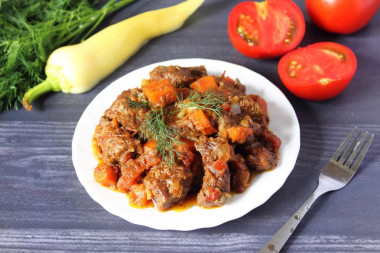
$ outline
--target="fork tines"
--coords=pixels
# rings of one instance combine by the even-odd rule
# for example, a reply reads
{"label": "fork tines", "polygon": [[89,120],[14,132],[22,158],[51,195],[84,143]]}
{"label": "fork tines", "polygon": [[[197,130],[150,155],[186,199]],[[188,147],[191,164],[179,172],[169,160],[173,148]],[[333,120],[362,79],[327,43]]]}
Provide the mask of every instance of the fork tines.
{"label": "fork tines", "polygon": [[[349,134],[346,139],[342,142],[337,151],[336,151],[331,159],[338,163],[351,169],[356,170],[362,161],[375,135],[368,133],[370,132],[365,132],[363,136],[362,135],[363,131],[361,130],[356,134],[352,141],[351,141],[354,134],[357,130],[356,126]],[[351,140],[350,145],[347,147],[347,146]],[[362,137],[359,142],[360,135]],[[364,145],[363,149],[362,149],[363,143]],[[361,151],[358,156],[358,152]]]}

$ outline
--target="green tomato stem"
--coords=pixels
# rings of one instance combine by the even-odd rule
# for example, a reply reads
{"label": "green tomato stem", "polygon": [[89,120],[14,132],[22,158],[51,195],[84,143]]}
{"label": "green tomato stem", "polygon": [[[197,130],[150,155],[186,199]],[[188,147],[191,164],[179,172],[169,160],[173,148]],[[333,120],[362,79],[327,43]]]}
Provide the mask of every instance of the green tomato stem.
{"label": "green tomato stem", "polygon": [[30,111],[32,108],[31,104],[34,100],[43,95],[47,93],[52,91],[57,92],[62,90],[59,84],[59,79],[55,78],[47,77],[47,79],[39,84],[35,86],[26,92],[23,98],[23,105],[26,110]]}

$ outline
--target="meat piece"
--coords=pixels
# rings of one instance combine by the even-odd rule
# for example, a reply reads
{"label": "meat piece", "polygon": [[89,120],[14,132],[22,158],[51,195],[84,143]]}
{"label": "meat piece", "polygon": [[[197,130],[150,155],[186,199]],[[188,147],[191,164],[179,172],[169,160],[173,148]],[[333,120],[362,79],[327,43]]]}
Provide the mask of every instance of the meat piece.
{"label": "meat piece", "polygon": [[266,128],[262,129],[264,130],[258,129],[255,133],[255,138],[246,140],[245,144],[237,146],[238,152],[241,152],[245,156],[247,165],[251,168],[257,170],[267,170],[275,168],[277,166],[278,156],[278,152],[281,144],[281,140],[272,132]]}
{"label": "meat piece", "polygon": [[271,131],[267,129],[266,130],[262,132],[259,136],[259,138],[270,151],[274,153],[277,153],[281,145],[281,139],[280,139]]}
{"label": "meat piece", "polygon": [[204,175],[204,172],[202,163],[202,159],[201,155],[197,152],[196,151],[194,158],[194,160],[190,167],[191,171],[192,171],[193,177],[192,183],[191,192],[196,193],[198,193],[202,186],[203,179]]}
{"label": "meat piece", "polygon": [[159,66],[152,70],[149,75],[152,81],[158,81],[164,79],[168,79],[173,86],[177,88],[182,87],[186,87],[192,82],[201,77],[207,75],[207,72],[204,66],[186,68],[178,66],[174,66]]}
{"label": "meat piece", "polygon": [[103,116],[100,120],[99,124],[96,127],[93,140],[98,152],[98,157],[105,163],[111,166],[121,164],[125,164],[129,159],[137,154],[142,154],[142,147],[140,141],[135,138],[128,132],[123,129],[116,121]]}
{"label": "meat piece", "polygon": [[230,93],[230,95],[234,96],[237,95],[244,95],[246,90],[246,86],[240,83],[240,82],[237,78],[235,81],[229,77],[224,75],[226,74],[224,72],[223,75],[219,77],[215,77],[216,81],[219,85],[221,87]]}
{"label": "meat piece", "polygon": [[130,90],[123,91],[117,98],[113,103],[109,109],[105,112],[105,116],[111,119],[115,119],[121,124],[123,128],[131,132],[133,132],[137,130],[143,122],[147,113],[148,113],[149,109],[144,107],[140,108],[135,108],[129,105],[129,101],[137,102],[143,100],[144,98],[143,94],[141,89],[128,89]]}
{"label": "meat piece", "polygon": [[143,181],[146,188],[148,192],[148,199],[152,199],[154,203],[158,210],[162,211],[166,210],[183,200],[186,196],[190,189],[191,184],[192,180],[192,175],[191,170],[184,167],[180,166],[169,168],[166,166],[153,166],[145,177]]}
{"label": "meat piece", "polygon": [[263,113],[263,114],[267,115],[268,113],[267,108],[267,104],[265,100],[258,95],[254,94],[251,94],[247,96],[249,97],[257,103],[261,109]]}
{"label": "meat piece", "polygon": [[245,96],[241,96],[243,97],[240,97],[239,102],[241,109],[242,113],[245,114],[249,115],[254,121],[259,123],[262,124],[267,124],[267,121],[265,121],[266,117],[266,115],[264,115],[262,110],[258,103],[249,97]]}
{"label": "meat piece", "polygon": [[266,148],[262,146],[257,146],[249,149],[249,153],[246,157],[246,161],[248,165],[254,169],[261,171],[265,170],[269,170],[275,168],[277,164],[277,158],[276,154],[271,152]]}
{"label": "meat piece", "polygon": [[201,154],[205,173],[203,179],[202,188],[197,196],[197,201],[198,205],[207,207],[222,206],[230,196],[230,172],[227,163],[233,155],[233,150],[232,146],[228,144],[227,140],[219,138],[207,138],[203,136],[199,140],[195,145],[197,151]]}
{"label": "meat piece", "polygon": [[195,79],[193,80],[199,79],[199,78],[207,75],[207,71],[205,67],[203,66],[195,66],[193,67],[185,67],[185,69],[191,73],[191,76]]}
{"label": "meat piece", "polygon": [[245,162],[245,160],[241,154],[236,154],[229,164],[231,169],[231,186],[233,190],[240,193],[242,192],[249,186],[250,172]]}

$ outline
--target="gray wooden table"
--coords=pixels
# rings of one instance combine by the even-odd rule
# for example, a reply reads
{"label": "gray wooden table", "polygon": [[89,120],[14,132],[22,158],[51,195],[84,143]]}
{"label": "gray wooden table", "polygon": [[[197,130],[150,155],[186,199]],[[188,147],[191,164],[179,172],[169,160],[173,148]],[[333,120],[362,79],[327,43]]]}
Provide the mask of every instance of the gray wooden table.
{"label": "gray wooden table", "polygon": [[[29,112],[23,109],[0,113],[0,252],[48,252],[81,251],[94,252],[98,251],[117,252],[257,252],[298,208],[315,189],[320,170],[341,141],[353,126],[358,126],[375,134],[375,139],[357,175],[349,185],[342,190],[321,197],[309,212],[281,252],[380,252],[380,116],[379,112],[380,104],[380,13],[376,14],[368,26],[356,34],[345,36],[334,35],[318,29],[311,23],[302,0],[295,1],[303,11],[306,21],[306,34],[300,46],[321,41],[334,41],[350,47],[356,54],[358,61],[357,72],[347,89],[336,98],[322,102],[305,101],[294,96],[284,88],[277,74],[278,59],[264,61],[247,58],[238,53],[230,43],[226,28],[229,11],[240,1],[207,0],[205,4],[192,16],[181,30],[153,40],[146,45],[120,68],[104,80],[94,89],[86,94],[76,95],[57,93],[46,95],[33,104],[33,110]],[[282,90],[293,106],[299,119],[301,131],[301,148],[295,168],[281,189],[264,204],[241,218],[213,228],[203,229],[188,232],[160,231],[132,224],[107,212],[90,198],[78,180],[71,159],[71,142],[76,124],[87,105],[103,89],[113,81],[131,71],[151,63],[172,59],[196,57],[224,60],[250,68],[266,77]],[[149,1],[139,0],[104,21],[105,26],[141,12],[170,5],[176,0]]]}

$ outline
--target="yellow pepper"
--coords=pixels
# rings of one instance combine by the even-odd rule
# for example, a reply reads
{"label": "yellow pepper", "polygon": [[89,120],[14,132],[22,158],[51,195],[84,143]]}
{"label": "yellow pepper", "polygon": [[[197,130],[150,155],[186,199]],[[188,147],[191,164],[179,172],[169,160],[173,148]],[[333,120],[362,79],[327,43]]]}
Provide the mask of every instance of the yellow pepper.
{"label": "yellow pepper", "polygon": [[27,110],[32,110],[31,102],[40,96],[51,91],[77,94],[86,92],[90,90],[100,81],[119,67],[131,56],[146,42],[155,37],[177,30],[187,19],[205,0],[188,0],[179,4],[169,7],[143,13],[110,26],[95,34],[86,40],[78,44],[66,46],[56,49],[49,57],[45,68],[45,72],[47,76],[46,80],[32,88],[24,95],[23,104]]}

